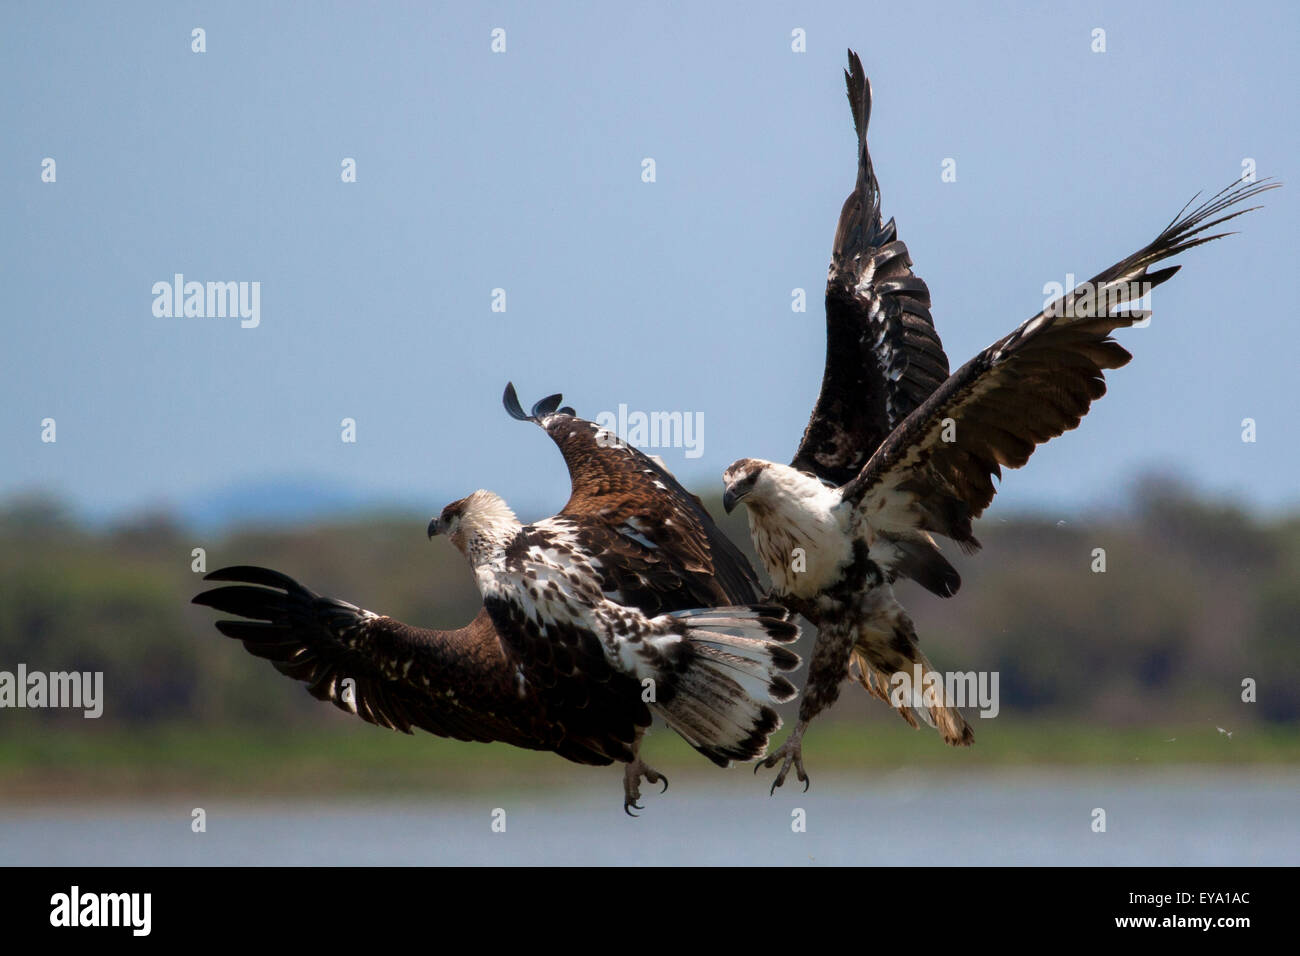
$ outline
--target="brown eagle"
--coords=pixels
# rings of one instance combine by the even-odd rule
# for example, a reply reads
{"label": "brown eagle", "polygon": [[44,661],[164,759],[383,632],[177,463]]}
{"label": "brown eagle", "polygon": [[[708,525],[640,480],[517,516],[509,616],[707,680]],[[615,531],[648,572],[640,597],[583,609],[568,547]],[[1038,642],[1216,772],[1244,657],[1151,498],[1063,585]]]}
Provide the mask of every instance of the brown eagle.
{"label": "brown eagle", "polygon": [[625,763],[625,809],[638,808],[640,778],[667,786],[666,778],[638,760],[639,744],[655,713],[719,766],[761,756],[780,721],[771,704],[791,699],[796,692],[782,673],[798,666],[798,657],[783,646],[799,634],[784,608],[759,605],[755,572],[704,509],[662,466],[567,408],[559,409],[560,395],[542,400],[525,416],[512,386],[506,387],[505,405],[514,417],[538,423],[559,446],[571,474],[572,494],[564,509],[550,520],[523,527],[497,496],[481,491],[446,508],[428,533],[446,533],[474,564],[486,605],[469,625],[451,632],[418,628],[310,591],[280,572],[254,567],[223,568],[205,578],[227,584],[196,596],[193,602],[250,620],[217,620],[216,627],[285,674],[308,684],[310,693],[372,723],[410,733],[413,728],[466,741],[498,741],[557,754],[581,764]]}
{"label": "brown eagle", "polygon": [[1002,467],[1021,468],[1037,446],[1075,427],[1105,390],[1103,370],[1120,368],[1132,358],[1110,335],[1151,315],[1133,305],[1179,270],[1177,265],[1148,272],[1149,266],[1222,235],[1204,233],[1250,209],[1232,208],[1276,184],[1235,183],[1193,209],[1190,202],[1153,241],[1063,296],[952,374],[932,321],[928,288],[914,273],[893,221],[882,222],[879,190],[866,144],[872,93],[858,56],[849,50],[848,96],[857,133],[858,169],[856,186],[843,207],[836,231],[826,293],[827,358],[820,396],[791,465],[742,458],[725,470],[725,509],[746,503],[754,545],[774,584],[771,596],[818,626],[796,729],[762,766],[781,766],[772,788],[782,784],[792,764],[807,789],[800,744],[811,719],[834,702],[852,660],[867,692],[894,705],[912,726],[920,716],[954,746],[973,743],[971,727],[947,697],[924,694],[916,681],[891,683],[899,675],[932,674],[913,625],[890,586],[901,576],[944,598],[957,592],[961,580],[931,536],[947,536],[969,553],[979,549],[970,524],[990,504]]}

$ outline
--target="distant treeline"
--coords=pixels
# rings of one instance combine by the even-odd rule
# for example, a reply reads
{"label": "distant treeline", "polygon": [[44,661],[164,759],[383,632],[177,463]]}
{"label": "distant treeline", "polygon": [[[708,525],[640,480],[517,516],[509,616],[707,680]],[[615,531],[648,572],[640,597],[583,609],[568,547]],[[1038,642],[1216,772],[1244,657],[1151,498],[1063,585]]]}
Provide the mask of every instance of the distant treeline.
{"label": "distant treeline", "polygon": [[[1110,514],[1047,518],[991,516],[976,526],[984,551],[973,558],[947,547],[965,580],[959,595],[943,601],[905,583],[899,587],[931,659],[941,671],[998,671],[1001,710],[1110,724],[1281,721],[1300,720],[1300,515],[1259,521],[1230,506],[1198,499],[1171,482],[1146,482],[1125,507]],[[445,540],[425,540],[426,515],[367,515],[324,525],[237,531],[218,537],[201,536],[161,516],[147,516],[109,530],[89,531],[54,501],[23,499],[0,506],[0,670],[103,671],[104,724],[191,721],[204,724],[320,721],[333,710],[213,629],[214,613],[187,603],[203,586],[191,552],[202,547],[209,571],[228,564],[261,564],[284,571],[314,590],[417,624],[448,627],[464,624],[477,611],[478,599],[468,568]],[[55,723],[88,725],[79,712],[0,710],[0,735]],[[893,719],[883,706],[847,686],[835,714]],[[723,523],[732,538],[750,550],[746,519],[739,512]],[[1243,680],[1254,680],[1257,703],[1242,702]],[[713,514],[723,517],[716,500],[705,498]]]}

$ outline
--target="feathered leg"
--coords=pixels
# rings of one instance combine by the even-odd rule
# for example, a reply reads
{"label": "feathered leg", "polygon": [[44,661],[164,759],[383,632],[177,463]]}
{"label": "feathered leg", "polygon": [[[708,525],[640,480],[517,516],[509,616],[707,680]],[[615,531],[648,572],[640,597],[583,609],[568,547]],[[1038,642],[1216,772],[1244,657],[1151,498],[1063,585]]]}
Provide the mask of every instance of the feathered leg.
{"label": "feathered leg", "polygon": [[[973,731],[959,709],[947,698],[942,677],[936,673],[926,655],[921,651],[913,622],[891,595],[881,595],[879,601],[859,627],[852,655],[859,681],[869,693],[894,707],[902,719],[914,728],[918,726],[916,717],[938,730],[945,743],[954,746],[970,746],[973,742]],[[907,677],[910,693],[905,694],[892,683],[899,673]],[[929,700],[925,688],[927,679],[934,681]]]}
{"label": "feathered leg", "polygon": [[838,699],[840,682],[847,675],[850,656],[854,648],[855,634],[850,615],[818,615],[825,623],[819,628],[800,707],[797,725],[785,742],[758,765],[769,769],[780,763],[781,767],[772,785],[770,793],[783,784],[792,765],[795,769],[798,781],[804,783],[805,793],[811,783],[802,764],[801,748],[803,735],[811,721],[823,710],[831,706]]}

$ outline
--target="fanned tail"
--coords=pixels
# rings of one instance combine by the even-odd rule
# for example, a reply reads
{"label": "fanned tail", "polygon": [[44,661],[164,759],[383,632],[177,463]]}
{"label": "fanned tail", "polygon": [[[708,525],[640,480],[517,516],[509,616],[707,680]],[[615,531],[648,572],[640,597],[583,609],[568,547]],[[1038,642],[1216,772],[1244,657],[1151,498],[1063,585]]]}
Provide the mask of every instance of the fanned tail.
{"label": "fanned tail", "polygon": [[674,670],[652,708],[693,747],[721,767],[736,761],[749,761],[765,755],[771,735],[782,725],[773,705],[791,700],[797,691],[784,674],[798,667],[799,657],[783,645],[795,640],[800,632],[785,609],[775,606],[758,605],[681,611],[654,619],[655,624],[684,638],[674,656]]}

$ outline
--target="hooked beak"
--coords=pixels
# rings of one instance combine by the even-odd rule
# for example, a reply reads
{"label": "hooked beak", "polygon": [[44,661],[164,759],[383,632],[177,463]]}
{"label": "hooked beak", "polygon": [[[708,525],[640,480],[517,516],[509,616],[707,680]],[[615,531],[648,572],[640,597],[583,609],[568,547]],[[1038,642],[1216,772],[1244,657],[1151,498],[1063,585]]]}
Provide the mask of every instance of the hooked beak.
{"label": "hooked beak", "polygon": [[430,520],[427,529],[428,536],[430,540],[435,536],[441,534],[442,528],[440,521],[440,517],[435,517]]}
{"label": "hooked beak", "polygon": [[745,497],[744,493],[738,493],[734,487],[729,487],[724,492],[722,502],[724,510],[727,514],[732,513],[737,504]]}

